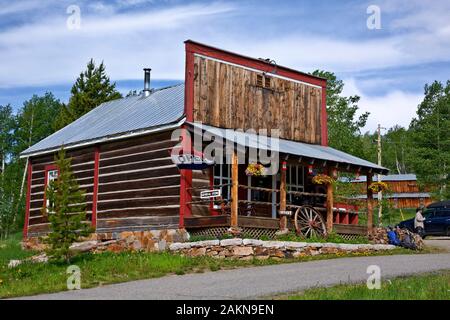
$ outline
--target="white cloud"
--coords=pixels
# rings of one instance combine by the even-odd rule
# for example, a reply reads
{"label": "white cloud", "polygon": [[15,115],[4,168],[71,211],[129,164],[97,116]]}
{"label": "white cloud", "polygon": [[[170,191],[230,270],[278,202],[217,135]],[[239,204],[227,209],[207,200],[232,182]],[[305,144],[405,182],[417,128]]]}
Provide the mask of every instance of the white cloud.
{"label": "white cloud", "polygon": [[375,131],[379,123],[382,127],[389,128],[398,125],[405,127],[408,127],[412,119],[416,114],[417,106],[423,99],[423,95],[418,93],[411,93],[393,89],[384,95],[376,96],[369,96],[362,93],[359,89],[354,79],[352,78],[344,80],[345,84],[343,94],[347,96],[354,95],[359,95],[361,99],[358,105],[360,109],[359,114],[366,112],[371,112],[366,125],[362,131]]}

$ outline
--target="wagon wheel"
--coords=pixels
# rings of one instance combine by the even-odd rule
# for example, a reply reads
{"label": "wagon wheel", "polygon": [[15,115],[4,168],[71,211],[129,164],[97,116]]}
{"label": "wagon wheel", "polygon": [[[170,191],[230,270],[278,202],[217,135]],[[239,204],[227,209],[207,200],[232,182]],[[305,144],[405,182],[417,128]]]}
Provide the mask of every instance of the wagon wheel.
{"label": "wagon wheel", "polygon": [[324,221],[321,215],[313,208],[309,206],[303,206],[299,208],[295,213],[294,222],[295,228],[297,233],[305,236],[306,237],[316,236],[317,237],[322,237],[326,235],[326,226]]}

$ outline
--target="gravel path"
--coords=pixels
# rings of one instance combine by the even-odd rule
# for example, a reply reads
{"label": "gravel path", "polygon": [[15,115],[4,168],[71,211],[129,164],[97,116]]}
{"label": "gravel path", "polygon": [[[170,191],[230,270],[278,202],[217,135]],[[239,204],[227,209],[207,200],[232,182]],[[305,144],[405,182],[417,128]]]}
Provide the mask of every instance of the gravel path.
{"label": "gravel path", "polygon": [[316,286],[326,286],[342,283],[366,281],[369,276],[366,272],[369,265],[378,265],[381,269],[381,276],[385,278],[441,270],[450,268],[450,252],[441,254],[401,255],[365,257],[344,258],[258,267],[247,268],[178,276],[174,275],[155,279],[143,280],[104,286],[95,288],[26,297],[24,299],[160,299],[192,299],[196,300],[205,299],[251,299],[283,293],[293,292]]}

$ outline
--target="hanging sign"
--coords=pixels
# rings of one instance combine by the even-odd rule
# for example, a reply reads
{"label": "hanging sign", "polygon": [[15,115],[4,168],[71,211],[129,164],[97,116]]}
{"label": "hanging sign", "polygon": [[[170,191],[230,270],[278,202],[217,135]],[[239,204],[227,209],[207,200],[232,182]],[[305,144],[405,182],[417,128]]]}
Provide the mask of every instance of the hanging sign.
{"label": "hanging sign", "polygon": [[215,164],[214,160],[206,159],[201,152],[193,150],[193,153],[188,152],[184,152],[184,150],[179,150],[179,152],[175,152],[176,149],[174,148],[171,153],[171,158],[173,163],[176,164],[179,169],[202,170],[214,165]]}
{"label": "hanging sign", "polygon": [[221,189],[215,189],[213,190],[205,190],[200,192],[200,198],[203,199],[207,199],[219,197],[221,196]]}

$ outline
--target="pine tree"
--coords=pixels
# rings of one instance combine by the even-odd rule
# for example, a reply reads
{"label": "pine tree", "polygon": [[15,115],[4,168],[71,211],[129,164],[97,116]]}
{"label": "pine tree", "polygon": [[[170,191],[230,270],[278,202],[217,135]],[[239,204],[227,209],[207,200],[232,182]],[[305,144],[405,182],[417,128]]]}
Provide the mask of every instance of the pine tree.
{"label": "pine tree", "polygon": [[45,241],[49,245],[48,254],[53,260],[69,262],[73,256],[73,252],[69,249],[72,244],[80,240],[80,238],[89,235],[92,231],[90,226],[86,221],[85,198],[85,192],[79,189],[79,187],[71,169],[71,159],[66,157],[64,149],[62,147],[56,158],[56,164],[59,171],[57,179],[50,182],[46,191],[47,207],[42,208],[43,214],[48,216],[51,226],[51,231]]}
{"label": "pine tree", "polygon": [[97,68],[93,59],[91,59],[88,63],[85,71],[81,73],[74,84],[71,89],[71,96],[68,105],[63,108],[55,123],[55,129],[60,129],[74,121],[101,104],[116,99],[123,97],[115,88],[115,83],[111,83],[109,78],[106,73],[106,68],[103,61]]}

